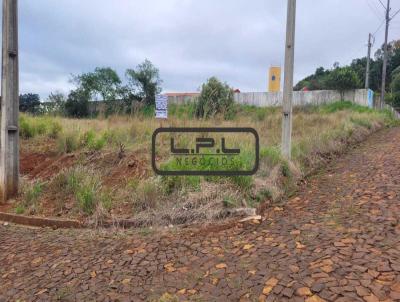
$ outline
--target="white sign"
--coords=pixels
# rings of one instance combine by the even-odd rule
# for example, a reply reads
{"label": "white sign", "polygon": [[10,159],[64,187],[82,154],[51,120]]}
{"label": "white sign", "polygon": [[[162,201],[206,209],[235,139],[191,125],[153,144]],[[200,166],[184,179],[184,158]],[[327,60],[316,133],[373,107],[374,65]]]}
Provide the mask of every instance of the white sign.
{"label": "white sign", "polygon": [[168,96],[166,95],[157,95],[155,104],[156,102],[155,114],[156,118],[161,119],[167,119],[168,117]]}

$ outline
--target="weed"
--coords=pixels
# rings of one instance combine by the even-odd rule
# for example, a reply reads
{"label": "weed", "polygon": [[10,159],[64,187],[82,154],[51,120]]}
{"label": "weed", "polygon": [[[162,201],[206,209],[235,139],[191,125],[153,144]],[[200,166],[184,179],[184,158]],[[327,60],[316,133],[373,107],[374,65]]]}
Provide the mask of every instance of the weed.
{"label": "weed", "polygon": [[80,209],[83,210],[84,213],[89,215],[93,214],[95,208],[96,202],[96,193],[94,188],[90,185],[82,185],[75,193]]}
{"label": "weed", "polygon": [[24,214],[26,210],[26,209],[23,204],[18,204],[15,209],[15,213],[19,215]]}
{"label": "weed", "polygon": [[78,132],[76,131],[69,131],[63,133],[59,136],[57,141],[58,143],[58,151],[61,153],[71,153],[79,149],[79,141]]}
{"label": "weed", "polygon": [[108,192],[104,193],[101,192],[100,178],[94,171],[81,166],[77,166],[63,172],[56,176],[51,183],[52,186],[60,191],[74,196],[78,209],[87,215],[92,215],[99,203],[107,210],[110,210],[112,206],[112,201],[111,196]]}
{"label": "weed", "polygon": [[137,187],[136,197],[134,201],[134,208],[140,210],[153,209],[156,207],[158,199],[158,191],[157,187],[154,182],[150,180],[140,184],[138,188]]}
{"label": "weed", "polygon": [[170,293],[166,293],[162,295],[158,300],[154,300],[154,302],[179,302],[179,298],[177,296],[169,294]]}
{"label": "weed", "polygon": [[144,237],[146,237],[154,233],[154,229],[150,227],[145,227],[147,228],[142,228],[139,230],[139,234]]}
{"label": "weed", "polygon": [[291,175],[291,173],[288,162],[286,161],[284,161],[281,166],[282,175],[285,177],[290,177]]}
{"label": "weed", "polygon": [[281,152],[279,147],[277,146],[273,146],[269,147],[265,147],[261,148],[260,153],[260,159],[265,159],[269,165],[273,167],[274,166],[280,163],[282,160]]}
{"label": "weed", "polygon": [[266,200],[271,200],[273,197],[272,192],[267,189],[263,189],[257,194],[256,199],[256,201],[260,203]]}
{"label": "weed", "polygon": [[365,118],[352,117],[351,116],[350,121],[356,125],[369,129],[373,128],[372,127],[372,125],[370,121]]}
{"label": "weed", "polygon": [[233,208],[238,207],[238,203],[237,200],[236,200],[230,196],[225,196],[223,199],[223,206],[226,208]]}
{"label": "weed", "polygon": [[34,138],[32,137],[45,135],[51,138],[56,138],[62,130],[62,126],[58,121],[53,118],[47,117],[32,117],[21,113],[19,120],[19,126],[20,136],[25,139]]}
{"label": "weed", "polygon": [[38,204],[39,198],[41,194],[43,191],[43,185],[40,183],[35,183],[32,185],[28,186],[26,190],[23,195],[23,199],[21,203],[18,205],[19,207],[18,211],[21,212],[16,214],[21,214],[25,212],[28,208],[31,213],[36,213],[38,209]]}
{"label": "weed", "polygon": [[101,204],[106,211],[110,211],[112,209],[113,203],[112,197],[110,192],[106,191],[101,196]]}

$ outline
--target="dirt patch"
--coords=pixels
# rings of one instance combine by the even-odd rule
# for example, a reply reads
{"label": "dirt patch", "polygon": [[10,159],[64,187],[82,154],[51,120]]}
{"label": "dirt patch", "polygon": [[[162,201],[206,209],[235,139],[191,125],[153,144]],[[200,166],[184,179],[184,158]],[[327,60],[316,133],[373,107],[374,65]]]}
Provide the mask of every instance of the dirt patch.
{"label": "dirt patch", "polygon": [[76,156],[73,154],[59,155],[55,152],[37,153],[22,153],[20,159],[20,168],[21,174],[27,176],[30,180],[34,179],[47,180],[58,174],[62,169],[70,167],[76,162]]}
{"label": "dirt patch", "polygon": [[[129,179],[144,179],[149,176],[149,169],[150,165],[148,159],[138,158],[135,154],[131,154],[123,159],[117,161],[111,162],[112,166],[110,167],[111,169],[107,176],[104,179],[103,184],[107,186],[112,187],[118,185],[126,185]],[[117,158],[117,154],[113,154],[114,157]]]}

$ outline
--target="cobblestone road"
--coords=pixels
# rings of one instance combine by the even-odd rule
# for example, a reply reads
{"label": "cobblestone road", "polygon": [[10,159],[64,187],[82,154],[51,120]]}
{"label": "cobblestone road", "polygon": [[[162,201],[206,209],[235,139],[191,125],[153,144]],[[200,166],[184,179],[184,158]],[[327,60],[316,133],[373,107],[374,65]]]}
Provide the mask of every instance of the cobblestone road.
{"label": "cobblestone road", "polygon": [[227,229],[200,229],[178,230],[155,234],[140,233],[110,234],[87,231],[34,229],[12,226],[0,226],[0,301],[231,301],[400,301],[400,128],[375,133],[370,139],[335,162],[325,171],[309,180],[307,185],[282,208],[275,208],[267,213],[263,222],[238,223]]}

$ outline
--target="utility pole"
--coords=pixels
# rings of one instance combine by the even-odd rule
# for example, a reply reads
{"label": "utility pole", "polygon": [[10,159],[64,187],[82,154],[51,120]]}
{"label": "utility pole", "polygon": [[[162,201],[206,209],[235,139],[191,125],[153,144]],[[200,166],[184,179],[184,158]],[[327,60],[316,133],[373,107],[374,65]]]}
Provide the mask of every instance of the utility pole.
{"label": "utility pole", "polygon": [[370,62],[371,50],[372,44],[371,37],[372,39],[372,35],[370,32],[368,42],[368,50],[367,61],[366,74],[365,85],[365,89],[369,89],[370,70]]}
{"label": "utility pole", "polygon": [[383,66],[382,75],[382,79],[381,98],[381,104],[384,104],[386,88],[386,76],[387,70],[388,50],[388,35],[390,20],[391,20],[390,15],[390,0],[387,0],[386,15],[386,27],[385,34],[384,53]]}
{"label": "utility pole", "polygon": [[19,177],[19,128],[18,124],[19,110],[19,79],[18,56],[18,0],[3,0],[2,62],[1,104],[1,122],[0,133],[1,137],[0,154],[0,202],[4,202],[13,197],[18,193]]}
{"label": "utility pole", "polygon": [[285,62],[284,71],[284,79],[283,102],[283,109],[282,132],[282,153],[285,158],[289,160],[291,159],[291,146],[292,124],[292,108],[293,86],[294,57],[295,43],[295,35],[296,13],[296,0],[288,0],[287,20],[286,37]]}

